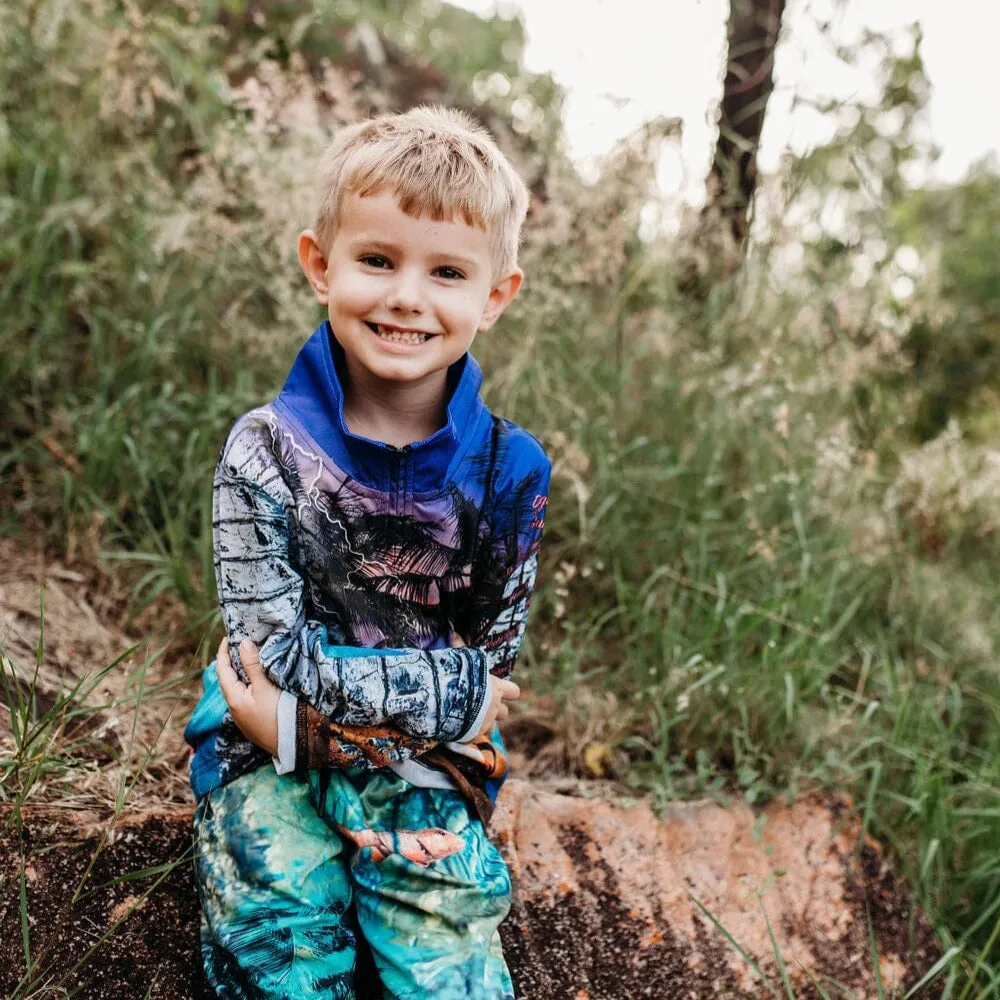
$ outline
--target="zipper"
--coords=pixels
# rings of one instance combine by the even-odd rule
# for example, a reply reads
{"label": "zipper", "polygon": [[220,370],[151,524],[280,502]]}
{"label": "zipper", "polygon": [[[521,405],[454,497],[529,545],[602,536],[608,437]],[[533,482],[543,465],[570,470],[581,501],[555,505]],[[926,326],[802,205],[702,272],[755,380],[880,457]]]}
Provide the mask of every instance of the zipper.
{"label": "zipper", "polygon": [[403,446],[387,445],[392,455],[390,482],[390,495],[392,499],[393,520],[392,535],[392,548],[398,548],[402,541],[402,530],[400,524],[402,517],[406,512],[406,495],[408,479],[409,456],[413,449],[412,443]]}

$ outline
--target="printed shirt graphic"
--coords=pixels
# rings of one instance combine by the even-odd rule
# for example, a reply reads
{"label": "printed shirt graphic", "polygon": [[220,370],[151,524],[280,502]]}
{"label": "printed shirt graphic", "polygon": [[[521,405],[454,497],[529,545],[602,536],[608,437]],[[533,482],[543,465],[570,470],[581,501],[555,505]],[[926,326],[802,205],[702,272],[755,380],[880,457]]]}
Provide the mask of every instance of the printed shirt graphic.
{"label": "printed shirt graphic", "polygon": [[[337,344],[327,323],[304,346],[277,401],[246,414],[234,426],[220,456],[214,483],[215,562],[222,616],[233,648],[245,636],[260,646],[262,665],[274,682],[320,713],[330,725],[308,727],[314,739],[298,739],[311,767],[326,763],[372,768],[417,757],[439,744],[470,738],[488,693],[488,673],[509,676],[521,644],[534,582],[549,479],[549,462],[536,440],[511,422],[494,418],[477,395],[482,375],[469,355],[449,371],[448,425],[426,441],[401,449],[350,435],[343,423]],[[199,704],[186,733],[193,746],[192,783],[198,797],[271,759],[240,734],[216,696]],[[452,649],[453,632],[468,645]],[[330,746],[316,746],[317,731]]]}

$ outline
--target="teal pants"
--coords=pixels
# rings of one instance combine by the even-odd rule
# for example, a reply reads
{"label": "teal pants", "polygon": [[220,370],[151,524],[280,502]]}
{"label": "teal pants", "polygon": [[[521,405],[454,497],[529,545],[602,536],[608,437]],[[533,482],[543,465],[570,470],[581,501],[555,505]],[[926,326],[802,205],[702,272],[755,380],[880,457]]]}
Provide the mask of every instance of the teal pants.
{"label": "teal pants", "polygon": [[[376,1000],[513,1000],[513,987],[501,950],[498,926],[509,910],[510,882],[505,863],[458,792],[413,787],[391,773],[312,772],[307,780],[277,775],[271,767],[263,767],[208,794],[196,811],[196,875],[202,906],[201,941],[206,976],[219,997],[229,1000],[300,1000]],[[381,986],[369,993],[359,967],[370,954]]]}

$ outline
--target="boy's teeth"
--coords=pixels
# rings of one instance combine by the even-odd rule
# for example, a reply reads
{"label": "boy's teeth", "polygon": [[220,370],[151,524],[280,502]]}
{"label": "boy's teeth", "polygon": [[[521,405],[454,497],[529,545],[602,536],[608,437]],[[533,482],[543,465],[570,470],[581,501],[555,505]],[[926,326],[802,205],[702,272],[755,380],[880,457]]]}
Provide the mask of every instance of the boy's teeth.
{"label": "boy's teeth", "polygon": [[422,343],[428,339],[428,335],[414,332],[405,332],[385,329],[378,325],[375,329],[378,336],[391,341],[412,344],[418,344]]}

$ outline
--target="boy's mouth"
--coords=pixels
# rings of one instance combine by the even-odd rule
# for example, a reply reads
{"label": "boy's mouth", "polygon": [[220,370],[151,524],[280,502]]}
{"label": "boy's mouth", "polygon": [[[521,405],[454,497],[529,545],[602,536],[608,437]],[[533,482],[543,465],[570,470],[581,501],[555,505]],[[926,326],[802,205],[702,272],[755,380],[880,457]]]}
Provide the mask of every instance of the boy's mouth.
{"label": "boy's mouth", "polygon": [[371,322],[365,321],[366,325],[381,339],[393,342],[417,345],[423,343],[434,335],[417,331],[405,330],[386,325],[382,325]]}

